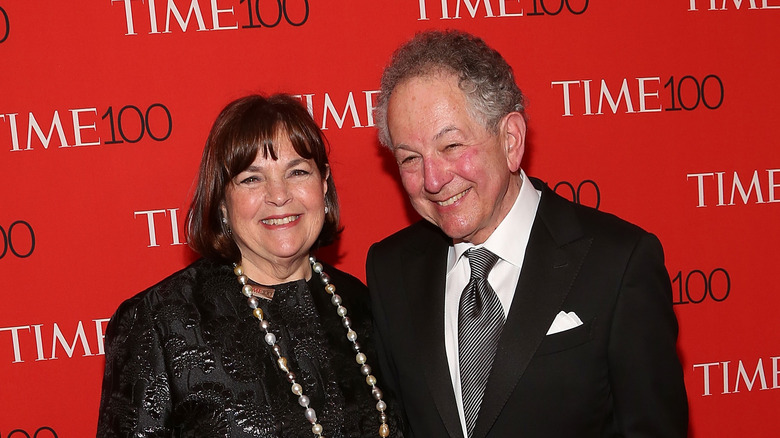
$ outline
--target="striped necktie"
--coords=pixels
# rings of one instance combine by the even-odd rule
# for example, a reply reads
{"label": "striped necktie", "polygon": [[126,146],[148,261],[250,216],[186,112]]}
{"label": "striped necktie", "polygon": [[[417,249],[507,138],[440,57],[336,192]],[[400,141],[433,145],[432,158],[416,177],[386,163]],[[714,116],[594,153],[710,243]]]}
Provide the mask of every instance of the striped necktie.
{"label": "striped necktie", "polygon": [[468,436],[471,437],[477,419],[487,380],[491,370],[497,344],[501,333],[505,318],[502,306],[496,294],[487,280],[488,274],[498,260],[498,256],[484,248],[470,250],[466,253],[471,269],[470,279],[460,297],[458,325],[459,359],[462,394],[466,425]]}

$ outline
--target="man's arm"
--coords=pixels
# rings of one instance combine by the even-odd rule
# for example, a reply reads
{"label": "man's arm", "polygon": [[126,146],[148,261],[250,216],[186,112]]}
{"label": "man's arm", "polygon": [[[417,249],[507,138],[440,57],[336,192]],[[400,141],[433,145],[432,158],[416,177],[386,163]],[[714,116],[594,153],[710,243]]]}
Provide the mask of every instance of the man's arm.
{"label": "man's arm", "polygon": [[399,429],[406,431],[406,436],[410,436],[406,430],[407,421],[400,390],[397,371],[391,354],[387,347],[385,340],[391,329],[388,323],[385,310],[380,297],[380,288],[381,282],[375,269],[376,263],[381,263],[376,254],[376,248],[373,244],[369,250],[366,263],[366,269],[367,283],[371,300],[371,305],[373,321],[373,332],[374,346],[378,356],[382,380],[380,384],[390,405],[390,409],[396,411],[403,424],[398,425]]}
{"label": "man's arm", "polygon": [[678,325],[672,306],[671,284],[664,262],[663,250],[657,238],[651,234],[645,234],[639,239],[629,260],[622,281],[610,331],[609,352],[609,373],[615,406],[615,422],[623,437],[648,437],[669,438],[686,437],[688,428],[688,408],[682,370],[676,348]]}

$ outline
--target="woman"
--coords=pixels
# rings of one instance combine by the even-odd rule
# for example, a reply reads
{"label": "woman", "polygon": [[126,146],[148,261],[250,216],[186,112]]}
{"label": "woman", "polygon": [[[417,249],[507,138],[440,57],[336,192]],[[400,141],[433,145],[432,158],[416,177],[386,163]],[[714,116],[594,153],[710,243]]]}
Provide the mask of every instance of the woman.
{"label": "woman", "polygon": [[389,413],[366,357],[375,357],[370,346],[371,322],[366,287],[357,279],[309,256],[313,248],[332,242],[338,232],[339,208],[322,135],[306,110],[293,97],[277,95],[269,97],[251,96],[235,100],[220,113],[211,130],[202,157],[196,192],[188,216],[188,242],[203,258],[122,304],[109,324],[106,334],[106,364],[97,437],[371,437],[398,436],[399,425]]}

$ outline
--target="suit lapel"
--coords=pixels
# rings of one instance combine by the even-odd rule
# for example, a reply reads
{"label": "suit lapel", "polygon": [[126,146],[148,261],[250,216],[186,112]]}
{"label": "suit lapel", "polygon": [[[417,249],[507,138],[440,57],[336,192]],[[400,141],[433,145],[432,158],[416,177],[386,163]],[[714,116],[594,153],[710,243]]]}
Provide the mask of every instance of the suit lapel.
{"label": "suit lapel", "polygon": [[404,264],[405,277],[411,280],[406,284],[409,307],[415,325],[416,341],[411,344],[419,346],[419,367],[425,374],[428,385],[437,409],[450,437],[462,437],[461,425],[451,381],[444,340],[444,305],[447,253],[450,242],[436,229],[434,240],[421,239],[408,248]]}
{"label": "suit lapel", "polygon": [[543,193],[530,236],[520,277],[498,347],[473,435],[476,438],[484,437],[493,425],[524,372],[562,305],[590,247],[591,239],[583,237],[571,205],[537,180]]}

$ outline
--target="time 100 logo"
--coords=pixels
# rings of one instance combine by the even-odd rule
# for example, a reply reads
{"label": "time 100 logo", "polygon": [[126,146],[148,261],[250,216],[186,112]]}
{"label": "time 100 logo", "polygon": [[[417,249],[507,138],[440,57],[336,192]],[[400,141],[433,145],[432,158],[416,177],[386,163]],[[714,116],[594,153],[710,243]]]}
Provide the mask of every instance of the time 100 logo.
{"label": "time 100 logo", "polygon": [[[18,258],[25,258],[30,256],[33,252],[35,248],[35,235],[32,227],[28,222],[21,220],[17,220],[9,225],[7,230],[0,224],[0,239],[3,243],[0,243],[0,259],[3,259],[9,252]],[[25,248],[25,243],[29,244],[29,249]]]}
{"label": "time 100 logo", "polygon": [[9,432],[8,435],[4,435],[0,431],[0,438],[58,438],[57,434],[52,427],[44,426],[39,428],[31,434],[23,429],[15,429]]}

